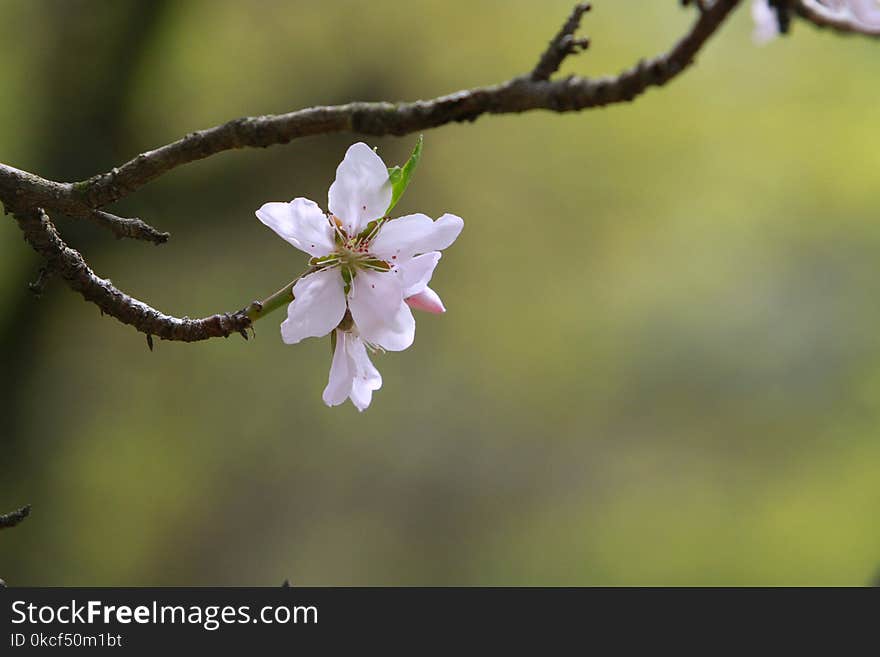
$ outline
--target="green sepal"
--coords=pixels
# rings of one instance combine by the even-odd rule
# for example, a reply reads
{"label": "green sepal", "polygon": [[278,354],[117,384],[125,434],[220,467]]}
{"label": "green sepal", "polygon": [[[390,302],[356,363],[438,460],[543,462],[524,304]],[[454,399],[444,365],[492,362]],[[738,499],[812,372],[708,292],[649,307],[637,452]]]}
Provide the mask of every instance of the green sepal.
{"label": "green sepal", "polygon": [[379,271],[385,272],[390,271],[391,267],[388,263],[384,261],[377,258],[371,258],[363,261],[363,266],[368,267],[374,270]]}
{"label": "green sepal", "polygon": [[364,229],[358,234],[357,239],[360,240],[366,240],[375,230],[379,224],[385,221],[385,217],[379,219],[370,221]]}
{"label": "green sepal", "polygon": [[402,167],[396,166],[389,168],[389,178],[392,188],[392,196],[390,204],[385,214],[387,215],[396,205],[404,193],[419,162],[421,155],[423,143],[423,135],[420,135],[410,157]]}
{"label": "green sepal", "polygon": [[320,257],[314,257],[310,258],[309,263],[310,267],[319,267],[326,263],[335,260],[339,257],[335,254],[331,254],[326,256]]}
{"label": "green sepal", "polygon": [[351,287],[351,283],[353,279],[356,274],[354,270],[348,266],[344,265],[341,268],[341,275],[343,279],[344,283],[344,292],[346,297],[350,291]]}

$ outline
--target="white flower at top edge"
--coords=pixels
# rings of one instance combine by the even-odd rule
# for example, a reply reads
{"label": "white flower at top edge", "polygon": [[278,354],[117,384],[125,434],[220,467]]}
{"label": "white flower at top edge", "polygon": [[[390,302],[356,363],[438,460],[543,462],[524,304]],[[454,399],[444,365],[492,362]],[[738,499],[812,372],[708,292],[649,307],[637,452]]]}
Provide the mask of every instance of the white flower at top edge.
{"label": "white flower at top edge", "polygon": [[[831,19],[850,21],[855,27],[870,31],[880,30],[880,3],[876,0],[805,0],[805,4],[811,9]],[[754,0],[751,10],[754,25],[753,40],[756,44],[761,45],[771,41],[779,35],[779,27],[776,13],[767,0]]]}
{"label": "white flower at top edge", "polygon": [[[333,368],[342,371],[342,353],[348,371],[376,372],[369,375],[369,395],[350,389],[352,401],[362,410],[369,402],[371,391],[381,386],[381,379],[366,355],[365,347],[397,351],[406,349],[414,341],[415,323],[410,307],[437,313],[446,311],[440,298],[428,285],[442,251],[453,243],[463,228],[462,218],[447,213],[435,221],[421,213],[391,219],[384,217],[393,196],[387,167],[380,157],[364,143],[355,143],[348,149],[328,193],[328,215],[311,200],[299,197],[288,203],[278,202],[266,203],[255,213],[259,219],[289,243],[312,256],[310,263],[314,271],[303,276],[293,287],[294,301],[288,306],[288,317],[281,325],[282,340],[288,344],[295,344],[306,338],[323,336],[340,327],[348,312],[354,325],[351,338],[337,339]],[[338,405],[338,395],[325,392],[325,402]],[[332,370],[330,388],[337,392],[343,388],[333,385]]]}

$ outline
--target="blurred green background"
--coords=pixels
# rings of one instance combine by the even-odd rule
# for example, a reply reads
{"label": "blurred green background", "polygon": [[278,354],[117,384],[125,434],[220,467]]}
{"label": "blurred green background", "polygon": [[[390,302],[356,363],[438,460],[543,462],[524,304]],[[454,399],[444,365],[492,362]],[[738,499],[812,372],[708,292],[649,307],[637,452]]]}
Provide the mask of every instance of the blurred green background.
{"label": "blurred green background", "polygon": [[[866,584],[880,571],[880,239],[876,177],[880,156],[880,44],[795,26],[793,37],[755,48],[747,6],[742,7],[684,76],[634,103],[581,113],[489,117],[428,132],[420,168],[398,210],[461,214],[466,230],[444,257],[432,284],[449,308],[446,316],[419,315],[415,347],[375,358],[385,383],[366,412],[321,403],[331,359],[325,339],[285,347],[277,334],[283,311],[256,324],[256,340],[228,339],[192,345],[159,342],[151,354],[142,335],[100,313],[56,280],[38,301],[25,289],[41,265],[10,218],[0,222],[0,356],[2,364],[0,511],[33,503],[32,518],[0,536],[0,575],[13,585],[280,585],[362,585]],[[360,99],[411,100],[504,80],[528,70],[570,9],[570,1],[287,2],[0,0],[0,161],[60,180],[80,180],[184,134],[233,118]],[[272,292],[304,268],[305,258],[255,220],[253,212],[264,202],[306,195],[323,205],[336,165],[355,136],[335,134],[262,150],[230,152],[176,170],[113,207],[173,233],[164,247],[114,239],[91,225],[58,218],[59,228],[100,274],[167,313],[194,316],[235,309]],[[672,45],[694,18],[674,2],[598,1],[583,23],[592,49],[566,63],[563,73],[610,74]],[[369,140],[390,165],[404,161],[414,137]]]}

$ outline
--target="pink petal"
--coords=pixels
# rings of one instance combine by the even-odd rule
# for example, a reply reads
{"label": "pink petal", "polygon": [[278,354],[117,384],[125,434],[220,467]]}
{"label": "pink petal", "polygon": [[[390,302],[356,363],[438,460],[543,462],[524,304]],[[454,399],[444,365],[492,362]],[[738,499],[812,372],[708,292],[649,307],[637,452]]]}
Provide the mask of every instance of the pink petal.
{"label": "pink petal", "polygon": [[439,296],[431,288],[426,286],[423,291],[415,295],[406,298],[405,302],[412,308],[436,314],[443,314],[446,310]]}

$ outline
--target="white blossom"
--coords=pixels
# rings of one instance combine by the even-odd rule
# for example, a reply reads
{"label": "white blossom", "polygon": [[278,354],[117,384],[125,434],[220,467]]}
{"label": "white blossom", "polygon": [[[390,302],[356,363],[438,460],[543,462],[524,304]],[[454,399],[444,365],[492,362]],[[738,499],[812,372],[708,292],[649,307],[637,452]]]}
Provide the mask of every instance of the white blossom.
{"label": "white blossom", "polygon": [[328,213],[324,213],[315,202],[304,198],[264,204],[256,213],[257,218],[296,248],[309,254],[312,271],[299,279],[293,287],[294,300],[289,304],[287,319],[280,325],[283,342],[294,345],[307,337],[321,337],[339,328],[330,379],[324,398],[327,405],[336,405],[349,396],[361,411],[369,404],[372,391],[381,386],[381,378],[368,359],[366,349],[403,350],[412,344],[416,327],[410,307],[436,313],[446,311],[438,295],[428,285],[443,250],[453,243],[463,228],[462,218],[446,213],[435,221],[421,213],[390,219],[385,216],[393,195],[388,170],[381,158],[363,142],[349,147],[328,193]]}
{"label": "white blossom", "polygon": [[[826,17],[830,20],[842,21],[851,23],[854,28],[871,32],[875,32],[880,29],[880,4],[875,0],[804,0],[804,4],[817,13]],[[753,39],[756,44],[762,45],[774,39],[779,33],[778,19],[776,13],[767,0],[754,0],[751,10],[754,25],[753,34]]]}

